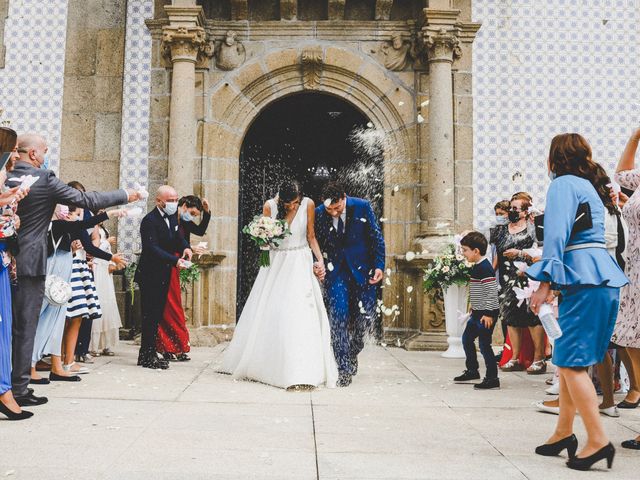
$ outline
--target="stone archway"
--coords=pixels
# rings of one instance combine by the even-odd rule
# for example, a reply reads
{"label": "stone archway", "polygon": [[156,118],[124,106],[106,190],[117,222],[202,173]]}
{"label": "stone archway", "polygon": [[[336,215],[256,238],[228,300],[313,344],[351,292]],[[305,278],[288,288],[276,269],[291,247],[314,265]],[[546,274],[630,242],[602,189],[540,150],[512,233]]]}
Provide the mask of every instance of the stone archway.
{"label": "stone archway", "polygon": [[[275,50],[249,62],[237,71],[228,74],[206,93],[211,100],[199,136],[200,150],[203,158],[202,171],[203,194],[212,201],[212,210],[220,215],[213,220],[211,236],[214,250],[225,253],[226,258],[214,272],[214,284],[220,286],[213,291],[209,301],[209,310],[215,318],[235,319],[238,209],[239,156],[243,140],[252,122],[267,105],[285,96],[304,91],[323,92],[343,99],[352,104],[372,121],[374,127],[385,133],[385,147],[384,232],[388,242],[388,267],[395,268],[392,258],[404,254],[416,234],[419,223],[419,211],[415,208],[419,195],[420,172],[417,163],[416,101],[410,89],[395,75],[370,58],[348,49],[322,44]],[[399,295],[400,281],[385,290],[384,296],[391,303]]]}

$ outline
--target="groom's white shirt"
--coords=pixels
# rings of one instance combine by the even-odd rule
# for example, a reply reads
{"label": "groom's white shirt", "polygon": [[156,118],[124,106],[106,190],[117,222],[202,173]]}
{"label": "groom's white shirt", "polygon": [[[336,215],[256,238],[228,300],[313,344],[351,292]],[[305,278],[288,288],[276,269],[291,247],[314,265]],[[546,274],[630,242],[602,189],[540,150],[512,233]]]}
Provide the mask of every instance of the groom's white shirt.
{"label": "groom's white shirt", "polygon": [[342,214],[338,217],[332,217],[333,226],[336,231],[338,230],[338,224],[339,218],[343,219],[344,228],[346,228],[346,221],[347,217],[346,206]]}

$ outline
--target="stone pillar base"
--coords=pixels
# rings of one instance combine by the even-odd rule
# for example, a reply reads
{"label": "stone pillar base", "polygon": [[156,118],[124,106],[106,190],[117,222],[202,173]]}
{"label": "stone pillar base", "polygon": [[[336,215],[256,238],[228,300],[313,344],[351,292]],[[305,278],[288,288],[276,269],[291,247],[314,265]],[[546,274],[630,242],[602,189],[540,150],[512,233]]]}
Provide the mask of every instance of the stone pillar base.
{"label": "stone pillar base", "polygon": [[411,351],[445,351],[448,347],[446,331],[434,331],[432,332],[421,332],[416,334],[404,342],[404,349]]}

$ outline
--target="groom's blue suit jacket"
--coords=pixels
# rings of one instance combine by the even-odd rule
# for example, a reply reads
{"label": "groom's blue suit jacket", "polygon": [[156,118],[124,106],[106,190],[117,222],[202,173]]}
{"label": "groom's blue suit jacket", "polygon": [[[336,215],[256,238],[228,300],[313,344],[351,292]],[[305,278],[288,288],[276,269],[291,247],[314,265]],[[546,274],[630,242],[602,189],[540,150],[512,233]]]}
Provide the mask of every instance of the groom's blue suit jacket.
{"label": "groom's blue suit jacket", "polygon": [[371,277],[375,269],[385,270],[385,242],[377,219],[369,202],[363,199],[352,197],[347,197],[346,209],[347,213],[344,237],[340,238],[333,226],[333,220],[323,205],[316,207],[315,232],[322,251],[327,254],[326,265],[333,264],[333,271],[327,271],[328,279],[346,268],[350,270],[355,280],[360,284],[365,284]]}

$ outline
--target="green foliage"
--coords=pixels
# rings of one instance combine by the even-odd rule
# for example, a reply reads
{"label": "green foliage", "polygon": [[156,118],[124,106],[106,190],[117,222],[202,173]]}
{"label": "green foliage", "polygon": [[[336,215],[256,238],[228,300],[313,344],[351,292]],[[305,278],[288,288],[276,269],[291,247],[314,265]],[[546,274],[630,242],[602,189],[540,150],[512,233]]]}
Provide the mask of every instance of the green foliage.
{"label": "green foliage", "polygon": [[136,284],[134,280],[135,273],[137,266],[137,262],[130,262],[126,267],[124,271],[125,278],[127,282],[127,286],[131,297],[131,305],[134,305],[134,300]]}
{"label": "green foliage", "polygon": [[189,268],[183,269],[179,271],[181,289],[186,292],[188,286],[199,280],[201,272],[200,268],[197,264],[192,264]]}

